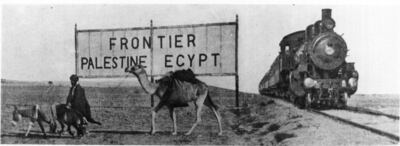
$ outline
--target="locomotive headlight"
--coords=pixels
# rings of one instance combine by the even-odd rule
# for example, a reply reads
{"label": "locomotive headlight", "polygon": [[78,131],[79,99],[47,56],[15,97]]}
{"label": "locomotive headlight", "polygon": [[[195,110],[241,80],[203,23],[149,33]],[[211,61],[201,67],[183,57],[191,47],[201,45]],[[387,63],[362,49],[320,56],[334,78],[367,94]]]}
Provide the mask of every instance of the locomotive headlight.
{"label": "locomotive headlight", "polygon": [[348,80],[348,84],[349,82],[350,87],[357,87],[357,79],[355,78],[351,78]]}
{"label": "locomotive headlight", "polygon": [[346,81],[344,80],[342,80],[341,86],[344,87],[346,87]]}
{"label": "locomotive headlight", "polygon": [[325,52],[327,55],[331,55],[334,54],[335,51],[333,47],[328,45],[325,47]]}
{"label": "locomotive headlight", "polygon": [[318,82],[310,78],[306,78],[304,81],[304,86],[307,88],[311,88],[315,86],[316,86],[317,83]]}

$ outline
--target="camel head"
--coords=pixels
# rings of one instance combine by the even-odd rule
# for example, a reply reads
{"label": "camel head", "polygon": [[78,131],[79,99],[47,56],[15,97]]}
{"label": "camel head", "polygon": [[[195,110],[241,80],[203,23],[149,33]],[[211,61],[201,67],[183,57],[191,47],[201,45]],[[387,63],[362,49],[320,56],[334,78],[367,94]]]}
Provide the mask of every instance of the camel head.
{"label": "camel head", "polygon": [[140,65],[135,65],[131,67],[127,67],[125,70],[125,72],[127,72],[131,73],[135,75],[140,75],[138,74],[146,73],[145,68],[144,70],[144,66]]}

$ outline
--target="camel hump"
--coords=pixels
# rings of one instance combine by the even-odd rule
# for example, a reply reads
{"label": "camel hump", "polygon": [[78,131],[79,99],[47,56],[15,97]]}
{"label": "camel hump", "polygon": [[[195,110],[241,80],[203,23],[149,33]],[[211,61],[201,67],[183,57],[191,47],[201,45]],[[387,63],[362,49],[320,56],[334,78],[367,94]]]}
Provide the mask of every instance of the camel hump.
{"label": "camel hump", "polygon": [[182,81],[190,82],[191,83],[196,84],[200,82],[195,76],[194,72],[189,68],[190,69],[182,70],[178,70],[172,73],[172,78]]}

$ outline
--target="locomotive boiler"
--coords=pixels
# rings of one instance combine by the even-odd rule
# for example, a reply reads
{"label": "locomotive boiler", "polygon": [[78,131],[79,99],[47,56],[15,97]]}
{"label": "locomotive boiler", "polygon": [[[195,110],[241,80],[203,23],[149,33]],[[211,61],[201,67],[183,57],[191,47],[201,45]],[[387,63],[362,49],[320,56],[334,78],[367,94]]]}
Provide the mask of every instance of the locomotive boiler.
{"label": "locomotive boiler", "polygon": [[284,98],[304,108],[315,107],[336,107],[340,108],[346,106],[348,98],[355,93],[357,89],[358,77],[358,73],[354,67],[354,63],[350,62],[346,62],[346,58],[348,50],[346,43],[342,36],[337,34],[334,30],[336,24],[331,15],[331,9],[322,9],[322,18],[309,26],[304,30],[298,31],[287,35],[280,41],[280,50],[279,54],[272,64],[269,70],[262,79],[259,85],[259,92],[263,95],[276,96]]}

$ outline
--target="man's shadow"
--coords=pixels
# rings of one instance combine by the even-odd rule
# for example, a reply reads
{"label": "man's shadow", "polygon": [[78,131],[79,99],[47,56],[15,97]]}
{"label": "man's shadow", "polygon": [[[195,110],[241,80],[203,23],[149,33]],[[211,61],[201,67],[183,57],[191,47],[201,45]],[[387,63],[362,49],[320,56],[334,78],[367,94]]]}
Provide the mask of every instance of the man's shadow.
{"label": "man's shadow", "polygon": [[[135,131],[119,130],[90,130],[90,133],[100,133],[117,134],[122,134],[139,135],[151,135],[150,132],[151,131]],[[172,132],[170,131],[157,131],[155,135],[171,135]]]}
{"label": "man's shadow", "polygon": [[57,134],[50,133],[46,133],[47,135],[45,138],[43,134],[41,131],[37,131],[31,130],[28,136],[25,136],[25,132],[14,132],[2,133],[1,135],[2,139],[4,137],[9,137],[26,138],[43,139],[55,138],[58,139],[72,139],[75,138],[69,135],[63,135],[59,136],[58,132]]}

